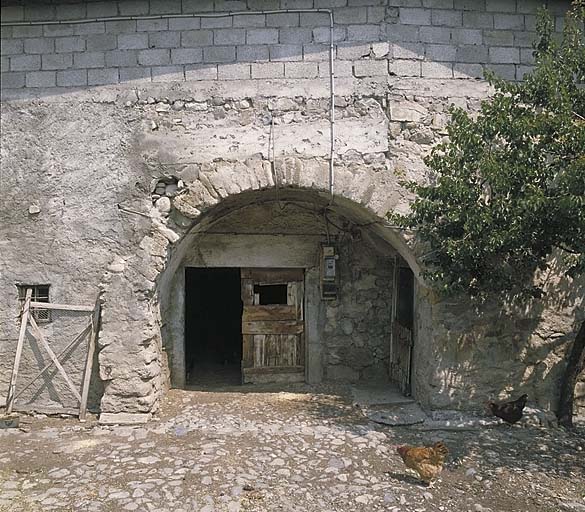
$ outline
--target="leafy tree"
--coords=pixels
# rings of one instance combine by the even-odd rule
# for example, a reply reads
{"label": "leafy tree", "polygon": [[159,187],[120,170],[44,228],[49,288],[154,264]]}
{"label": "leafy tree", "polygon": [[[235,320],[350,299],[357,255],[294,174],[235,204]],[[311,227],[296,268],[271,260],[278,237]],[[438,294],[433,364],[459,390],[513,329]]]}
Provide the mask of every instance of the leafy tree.
{"label": "leafy tree", "polygon": [[[543,296],[543,288],[534,277],[536,271],[548,268],[552,255],[561,257],[568,276],[574,277],[585,272],[585,38],[583,28],[585,16],[585,0],[577,0],[567,15],[562,40],[553,30],[553,21],[545,9],[538,13],[539,40],[534,49],[536,68],[520,82],[507,82],[489,73],[487,77],[495,91],[483,104],[475,117],[458,108],[452,109],[447,142],[435,147],[425,163],[434,171],[435,179],[432,185],[406,184],[417,196],[408,215],[392,217],[402,226],[413,229],[429,249],[425,259],[426,277],[435,288],[446,294],[466,293],[479,300],[504,292],[524,299]],[[557,415],[562,425],[572,427],[572,408],[576,380],[584,365],[585,349],[585,321],[580,327],[568,358]]]}

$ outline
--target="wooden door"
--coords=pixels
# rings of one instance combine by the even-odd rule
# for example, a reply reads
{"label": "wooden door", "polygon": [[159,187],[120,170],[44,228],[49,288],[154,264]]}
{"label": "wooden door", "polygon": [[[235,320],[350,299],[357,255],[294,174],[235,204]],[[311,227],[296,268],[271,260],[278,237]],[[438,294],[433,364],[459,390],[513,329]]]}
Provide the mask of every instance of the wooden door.
{"label": "wooden door", "polygon": [[242,268],[241,273],[241,293],[243,305],[242,326],[243,349],[242,364],[242,378],[244,383],[287,382],[304,381],[304,316],[303,311],[304,289],[304,269],[280,269]]}

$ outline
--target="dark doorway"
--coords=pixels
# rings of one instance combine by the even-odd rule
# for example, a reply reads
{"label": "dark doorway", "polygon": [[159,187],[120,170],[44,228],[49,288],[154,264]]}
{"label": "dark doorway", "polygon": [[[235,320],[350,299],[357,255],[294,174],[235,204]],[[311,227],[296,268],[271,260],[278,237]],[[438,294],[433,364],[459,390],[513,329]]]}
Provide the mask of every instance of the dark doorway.
{"label": "dark doorway", "polygon": [[229,385],[241,383],[242,336],[241,334],[242,306],[240,287],[240,270],[236,268],[200,268],[186,267],[185,272],[185,348],[186,378],[188,385]]}

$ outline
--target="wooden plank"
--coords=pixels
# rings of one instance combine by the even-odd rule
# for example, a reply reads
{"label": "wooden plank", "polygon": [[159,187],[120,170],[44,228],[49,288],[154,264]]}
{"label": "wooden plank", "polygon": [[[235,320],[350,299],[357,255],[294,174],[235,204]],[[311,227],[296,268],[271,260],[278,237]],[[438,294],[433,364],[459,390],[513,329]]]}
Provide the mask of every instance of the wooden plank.
{"label": "wooden plank", "polygon": [[81,396],[77,390],[50,347],[48,343],[45,339],[36,322],[31,315],[29,319],[35,338],[43,345],[49,356],[65,380],[70,389],[78,400],[81,403]]}
{"label": "wooden plank", "polygon": [[242,323],[242,334],[299,334],[303,332],[304,328],[304,324],[295,320],[289,320],[287,321],[252,321],[248,322],[244,321]]}
{"label": "wooden plank", "polygon": [[79,421],[85,421],[87,410],[87,404],[90,380],[93,366],[93,362],[95,350],[95,345],[98,329],[100,310],[99,294],[98,295],[91,320],[91,331],[89,339],[85,368],[82,384],[82,391],[80,404],[79,417]]}
{"label": "wooden plank", "polygon": [[265,336],[262,334],[258,335],[253,335],[253,367],[261,367],[265,365],[264,360]]}
{"label": "wooden plank", "polygon": [[243,322],[258,321],[264,321],[269,320],[273,321],[290,320],[297,320],[296,306],[282,305],[258,305],[248,306],[244,305],[242,318]]}
{"label": "wooden plank", "polygon": [[304,373],[304,366],[286,366],[284,367],[257,367],[245,369],[245,373],[248,375],[259,374],[269,374],[292,373]]}
{"label": "wooden plank", "polygon": [[241,279],[241,299],[245,307],[247,305],[252,305],[254,302],[253,281],[250,279]]}
{"label": "wooden plank", "polygon": [[76,311],[85,312],[94,312],[94,306],[75,305],[57,304],[53,303],[37,302],[34,301],[30,303],[30,308],[36,308],[52,310]]}
{"label": "wooden plank", "polygon": [[304,281],[304,269],[300,268],[242,268],[241,273],[242,279],[251,279],[256,284],[282,284],[294,281]]}
{"label": "wooden plank", "polygon": [[16,383],[22,351],[27,326],[30,315],[30,306],[32,293],[32,289],[28,288],[26,291],[25,300],[22,315],[19,336],[16,347],[15,358],[10,381],[6,403],[6,414],[11,414],[14,404]]}
{"label": "wooden plank", "polygon": [[242,367],[245,368],[252,367],[254,363],[254,335],[243,335],[242,338],[243,346],[242,363]]}

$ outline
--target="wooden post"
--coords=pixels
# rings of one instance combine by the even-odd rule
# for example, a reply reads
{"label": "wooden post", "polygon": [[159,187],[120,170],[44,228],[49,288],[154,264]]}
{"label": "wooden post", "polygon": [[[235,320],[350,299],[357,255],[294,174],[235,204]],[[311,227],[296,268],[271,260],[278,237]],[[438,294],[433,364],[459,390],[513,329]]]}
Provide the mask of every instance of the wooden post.
{"label": "wooden post", "polygon": [[91,320],[91,331],[88,344],[88,348],[82,387],[82,392],[80,405],[79,418],[80,421],[85,422],[86,419],[88,395],[90,382],[93,365],[93,361],[95,349],[95,345],[98,329],[100,310],[99,294]]}
{"label": "wooden post", "polygon": [[58,360],[54,353],[45,339],[36,322],[31,315],[30,320],[31,326],[33,330],[33,334],[38,341],[40,341],[43,346],[51,359],[65,380],[70,389],[73,393],[79,402],[81,403],[81,396]]}
{"label": "wooden post", "polygon": [[26,330],[30,314],[30,305],[32,293],[32,289],[27,287],[21,321],[19,336],[16,349],[15,359],[8,391],[6,406],[6,413],[11,415],[14,403],[15,389],[18,372]]}

